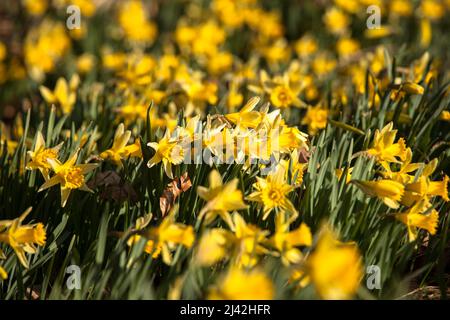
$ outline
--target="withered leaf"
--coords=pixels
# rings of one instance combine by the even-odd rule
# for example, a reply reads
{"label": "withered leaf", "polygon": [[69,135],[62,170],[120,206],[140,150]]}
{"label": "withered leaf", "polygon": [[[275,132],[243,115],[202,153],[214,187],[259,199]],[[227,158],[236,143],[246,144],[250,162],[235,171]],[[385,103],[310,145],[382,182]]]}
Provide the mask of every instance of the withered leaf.
{"label": "withered leaf", "polygon": [[106,200],[113,200],[118,202],[122,202],[128,200],[134,203],[138,201],[138,197],[136,192],[130,183],[122,179],[116,172],[112,171],[106,171],[99,173],[88,182],[88,187],[92,189],[101,187],[102,189],[100,194],[100,198]]}
{"label": "withered leaf", "polygon": [[101,186],[113,185],[117,185],[121,182],[121,178],[116,172],[112,171],[103,171],[105,172],[101,172],[97,173],[93,178],[91,178],[87,185],[91,188],[95,188]]}
{"label": "withered leaf", "polygon": [[309,151],[305,148],[301,148],[299,154],[299,160],[298,158],[299,163],[306,163],[308,162],[311,155],[311,152]]}
{"label": "withered leaf", "polygon": [[168,185],[164,191],[162,196],[160,198],[160,207],[163,217],[167,214],[173,206],[178,196],[183,192],[187,191],[192,185],[192,184],[188,175],[186,171],[182,176],[171,181]]}

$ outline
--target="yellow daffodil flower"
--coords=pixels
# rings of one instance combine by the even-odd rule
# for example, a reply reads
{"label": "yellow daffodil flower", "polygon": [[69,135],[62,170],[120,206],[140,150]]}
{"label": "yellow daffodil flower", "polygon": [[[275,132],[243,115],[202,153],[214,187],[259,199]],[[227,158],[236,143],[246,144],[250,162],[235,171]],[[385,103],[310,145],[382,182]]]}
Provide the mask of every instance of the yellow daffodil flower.
{"label": "yellow daffodil flower", "polygon": [[407,94],[416,95],[423,95],[425,88],[420,85],[410,81],[407,81],[403,83],[399,85],[398,84],[398,89],[397,89],[391,93],[391,99],[398,101],[402,98]]}
{"label": "yellow daffodil flower", "polygon": [[[285,153],[289,153],[296,149],[304,148],[309,151],[308,140],[308,135],[300,130],[296,127],[289,127],[284,125],[279,127],[281,129],[277,132],[279,147],[279,151]],[[275,152],[277,150],[271,149]],[[274,137],[270,135],[268,136]]]}
{"label": "yellow daffodil flower", "polygon": [[348,57],[355,54],[356,53],[360,50],[360,46],[357,40],[356,40],[349,38],[340,38],[337,43],[336,46],[336,50],[341,57]]}
{"label": "yellow daffodil flower", "polygon": [[181,164],[184,159],[184,151],[182,147],[179,143],[177,138],[171,138],[169,130],[166,130],[165,134],[162,139],[158,142],[151,142],[146,144],[155,150],[155,155],[149,160],[147,165],[150,168],[157,164],[161,162],[163,163],[163,167],[166,174],[170,179],[173,179],[172,165],[177,165]]}
{"label": "yellow daffodil flower", "polygon": [[450,200],[448,194],[448,186],[449,178],[446,174],[442,181],[433,181],[429,178],[436,168],[438,163],[438,159],[432,159],[424,168],[420,177],[416,181],[406,184],[405,189],[405,194],[402,200],[402,204],[409,206],[416,202],[425,197],[439,196],[446,202]]}
{"label": "yellow daffodil flower", "polygon": [[123,31],[126,38],[132,41],[140,42],[145,43],[152,43],[156,37],[157,31],[156,25],[148,20],[146,15],[146,11],[143,2],[138,0],[127,0],[120,3],[118,18],[119,24]]}
{"label": "yellow daffodil flower", "polygon": [[44,246],[46,241],[46,232],[42,223],[40,223],[29,225],[22,225],[22,223],[30,212],[32,208],[30,207],[19,217],[13,220],[4,220],[0,221],[0,243],[5,243],[12,247],[20,262],[26,269],[30,266],[27,259],[25,253],[29,253],[33,254],[37,252],[37,246]]}
{"label": "yellow daffodil flower", "polygon": [[276,168],[274,172],[269,173],[266,178],[256,177],[258,181],[253,184],[253,188],[256,190],[247,197],[247,200],[258,202],[263,206],[263,220],[266,220],[270,213],[274,210],[284,210],[292,214],[296,215],[297,211],[287,196],[291,192],[293,191],[295,187],[287,184],[285,177],[286,177],[285,169],[281,165]]}
{"label": "yellow daffodil flower", "polygon": [[428,18],[435,21],[440,19],[444,16],[445,12],[445,8],[443,3],[441,1],[435,0],[422,0],[420,4],[420,10],[423,15]]}
{"label": "yellow daffodil flower", "polygon": [[228,110],[233,111],[237,108],[242,105],[244,98],[243,93],[242,95],[239,91],[239,85],[236,81],[232,81],[234,82],[231,82],[227,97],[227,104]]}
{"label": "yellow daffodil flower", "polygon": [[378,161],[399,162],[398,158],[404,160],[406,156],[406,149],[405,140],[401,137],[396,144],[394,141],[398,130],[393,130],[393,123],[391,122],[380,131],[378,129],[376,130],[374,140],[371,148],[366,152],[370,155],[376,157]]}
{"label": "yellow daffodil flower", "polygon": [[305,115],[302,121],[302,124],[306,124],[308,126],[308,130],[309,134],[314,135],[318,132],[319,129],[323,129],[326,128],[328,120],[329,111],[326,109],[320,106],[316,106],[316,107],[309,106]]}
{"label": "yellow daffodil flower", "polygon": [[242,216],[235,212],[232,218],[232,229],[234,232],[235,241],[234,254],[234,258],[237,265],[240,266],[249,268],[256,265],[261,255],[268,253],[268,250],[261,245],[266,242],[266,238],[269,232],[265,230],[260,230],[257,226],[246,223]]}
{"label": "yellow daffodil flower", "polygon": [[92,192],[87,186],[85,182],[85,175],[95,169],[99,165],[94,163],[84,164],[76,164],[79,150],[64,163],[62,163],[56,159],[49,159],[47,160],[55,174],[39,188],[39,192],[58,184],[60,185],[61,193],[61,207],[65,206],[68,198],[72,190],[77,189],[85,191]]}
{"label": "yellow daffodil flower", "polygon": [[281,159],[280,163],[283,167],[286,173],[286,178],[288,177],[289,169],[292,168],[291,175],[292,175],[293,183],[294,185],[299,186],[302,184],[304,171],[307,167],[307,163],[305,163],[299,162],[300,158],[299,150],[295,149],[291,154],[290,156],[290,160]]}
{"label": "yellow daffodil flower", "polygon": [[261,256],[269,252],[263,245],[267,240],[268,231],[259,229],[258,227],[246,223],[242,216],[235,212],[230,222],[229,226],[232,231],[220,228],[209,229],[202,237],[197,249],[196,260],[199,265],[206,266],[210,266],[222,260],[232,260],[235,265],[249,268],[255,266],[258,262]]}
{"label": "yellow daffodil flower", "polygon": [[131,131],[127,130],[126,132],[124,129],[124,125],[121,123],[116,130],[112,147],[105,151],[100,154],[100,157],[104,159],[111,159],[119,168],[123,167],[122,160],[126,159],[129,157],[142,157],[142,153],[141,151],[139,138],[135,140],[135,143],[127,146],[127,144],[131,136]]}
{"label": "yellow daffodil flower", "polygon": [[232,267],[221,280],[217,282],[217,285],[211,288],[209,294],[208,298],[214,300],[269,300],[274,298],[275,289],[273,284],[269,277],[265,273],[258,269],[254,269],[251,271],[246,271],[236,267]]}
{"label": "yellow daffodil flower", "polygon": [[71,44],[69,36],[67,34],[65,24],[59,21],[47,19],[44,19],[41,23],[32,29],[26,36],[23,48],[25,64],[29,74],[34,80],[43,81],[46,73],[52,72],[55,68],[57,64],[70,48]]}
{"label": "yellow daffodil flower", "polygon": [[410,173],[415,171],[423,165],[420,163],[411,163],[412,157],[412,152],[410,148],[406,148],[406,155],[404,161],[401,163],[399,171],[392,171],[389,162],[385,161],[381,161],[381,165],[386,171],[381,172],[384,178],[394,180],[404,184],[410,183],[414,181],[414,176],[409,174]]}
{"label": "yellow daffodil flower", "polygon": [[151,70],[155,67],[156,63],[155,59],[149,55],[141,54],[131,54],[127,57],[125,66],[118,70],[117,74],[120,79],[117,86],[121,89],[126,90],[131,86],[134,87],[142,87],[147,86],[151,84],[152,78]]}
{"label": "yellow daffodil flower", "polygon": [[312,236],[309,228],[304,222],[296,230],[289,231],[290,225],[293,219],[287,219],[282,212],[275,217],[275,234],[269,239],[270,243],[280,254],[282,263],[287,266],[300,263],[303,258],[303,255],[297,247],[302,246],[312,246]]}
{"label": "yellow daffodil flower", "polygon": [[419,230],[423,229],[427,231],[432,235],[435,235],[438,223],[439,213],[434,209],[429,210],[431,206],[427,199],[422,199],[404,213],[399,213],[395,215],[395,218],[403,223],[407,226],[408,232],[409,242],[416,240]]}
{"label": "yellow daffodil flower", "polygon": [[40,130],[36,134],[36,141],[33,151],[28,151],[27,153],[31,160],[27,164],[26,169],[30,170],[34,170],[38,169],[42,174],[47,182],[50,177],[50,171],[51,167],[47,159],[57,159],[59,150],[60,150],[63,143],[62,142],[55,147],[51,148],[45,148],[45,142],[44,138]]}
{"label": "yellow daffodil flower", "polygon": [[69,85],[64,78],[58,78],[55,88],[53,92],[46,87],[42,86],[39,87],[41,94],[47,103],[52,104],[56,104],[65,115],[71,113],[73,108],[76,101],[76,90],[78,86],[79,82],[79,78],[76,74],[71,77]]}
{"label": "yellow daffodil flower", "polygon": [[393,33],[393,31],[391,27],[386,25],[382,25],[377,28],[370,29],[366,29],[364,32],[364,36],[369,39],[378,39],[383,38],[389,36]]}

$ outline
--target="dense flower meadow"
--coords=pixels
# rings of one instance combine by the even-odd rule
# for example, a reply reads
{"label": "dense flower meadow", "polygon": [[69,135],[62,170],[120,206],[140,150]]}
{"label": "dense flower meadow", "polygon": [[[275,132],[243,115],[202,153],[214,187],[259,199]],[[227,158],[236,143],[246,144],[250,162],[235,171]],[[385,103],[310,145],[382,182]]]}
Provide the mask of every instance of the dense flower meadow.
{"label": "dense flower meadow", "polygon": [[0,11],[0,299],[445,299],[448,293],[450,244],[449,234],[450,116],[450,0],[313,0],[309,1],[229,0],[120,0],[22,0],[1,2]]}

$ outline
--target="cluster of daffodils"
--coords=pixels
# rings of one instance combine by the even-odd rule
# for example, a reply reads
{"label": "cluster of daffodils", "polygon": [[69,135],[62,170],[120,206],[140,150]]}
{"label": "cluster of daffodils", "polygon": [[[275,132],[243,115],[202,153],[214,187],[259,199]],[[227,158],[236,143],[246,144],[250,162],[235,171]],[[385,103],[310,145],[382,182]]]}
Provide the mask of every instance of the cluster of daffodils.
{"label": "cluster of daffodils", "polygon": [[231,164],[235,163],[248,165],[254,163],[269,164],[273,158],[277,162],[283,155],[290,154],[295,150],[308,149],[307,136],[296,127],[289,127],[282,118],[278,110],[270,112],[267,104],[258,111],[255,109],[260,99],[256,97],[249,100],[247,104],[238,112],[222,115],[208,116],[205,125],[201,122],[200,117],[196,116],[188,119],[185,126],[177,126],[171,131],[167,129],[163,137],[157,142],[152,142],[148,144],[154,151],[154,155],[148,162],[149,167],[162,162],[167,176],[173,179],[172,166],[182,163]]}
{"label": "cluster of daffodils", "polygon": [[[204,230],[193,249],[194,265],[201,267],[211,267],[220,263],[229,263],[230,268],[223,281],[230,284],[211,288],[210,297],[230,299],[248,297],[262,286],[266,289],[260,293],[262,298],[274,298],[274,286],[260,268],[265,256],[278,257],[284,266],[292,268],[291,281],[301,287],[314,283],[320,296],[329,299],[350,298],[357,290],[362,274],[361,257],[355,243],[340,243],[333,232],[324,226],[312,255],[305,253],[305,249],[311,250],[313,239],[310,228],[303,222],[295,228],[290,227],[299,222],[299,213],[289,198],[290,193],[301,187],[303,174],[308,163],[300,161],[301,150],[308,150],[308,136],[294,128],[286,126],[278,111],[267,113],[267,105],[259,111],[254,110],[259,99],[253,98],[240,111],[215,118],[209,117],[203,132],[198,118],[190,119],[184,127],[177,126],[172,135],[168,130],[159,141],[148,143],[155,153],[148,163],[149,168],[161,164],[168,177],[173,178],[173,167],[182,163],[185,155],[194,153],[197,139],[201,141],[199,145],[203,152],[210,151],[216,158],[214,164],[226,163],[225,153],[232,157],[231,163],[239,162],[248,166],[255,166],[268,171],[265,176],[257,177],[250,194],[246,197],[239,188],[237,178],[224,182],[220,173],[214,169],[209,174],[209,185],[197,187],[197,195],[206,202],[196,218]],[[180,245],[188,249],[194,246],[195,235],[192,226],[174,222],[177,209],[173,209],[169,215],[163,219],[160,225],[146,228],[151,220],[139,218],[134,229],[138,233],[127,240],[130,246],[137,243],[143,236],[146,240],[145,252],[155,258],[161,256],[166,265],[173,263],[173,251]],[[275,227],[274,233],[247,222],[244,215],[238,212],[248,209],[245,199],[261,208],[261,220],[267,220],[272,212]],[[271,155],[276,160],[270,168],[263,160],[269,160]],[[208,227],[222,220],[225,227]],[[336,257],[325,266],[325,261],[330,255]],[[264,148],[250,148],[263,142]],[[247,284],[243,290],[241,281]],[[224,151],[230,145],[232,150]],[[189,156],[188,161],[195,160]],[[258,160],[251,163],[250,159]]]}
{"label": "cluster of daffodils", "polygon": [[[209,174],[209,187],[199,186],[197,191],[199,196],[207,202],[197,217],[205,227],[201,237],[195,243],[195,234],[192,226],[175,222],[176,208],[156,226],[147,227],[150,222],[151,216],[140,218],[136,221],[134,232],[127,242],[129,246],[135,245],[143,236],[146,242],[143,250],[155,259],[161,255],[164,262],[169,265],[173,263],[173,251],[180,245],[188,249],[195,245],[193,252],[193,264],[198,267],[210,267],[223,263],[228,263],[229,269],[218,282],[209,289],[209,299],[273,299],[275,295],[274,285],[262,269],[261,263],[266,255],[280,259],[282,265],[290,269],[291,276],[289,281],[299,289],[313,283],[319,295],[325,299],[347,299],[352,297],[358,289],[362,274],[362,259],[356,244],[352,242],[345,243],[338,241],[337,235],[326,226],[321,229],[314,247],[311,229],[304,222],[295,228],[290,228],[298,219],[298,215],[293,215],[289,210],[296,212],[285,195],[278,199],[279,194],[268,200],[272,206],[276,202],[277,213],[274,218],[275,232],[267,230],[246,222],[244,216],[238,212],[247,208],[242,191],[237,188],[237,178],[224,184],[218,171],[214,170]],[[226,227],[205,228],[218,216],[223,221]],[[272,187],[264,187],[260,192],[269,193],[282,191]],[[276,173],[280,183],[284,178],[278,172],[285,172],[280,170]],[[282,207],[284,203],[289,203],[287,208]]]}
{"label": "cluster of daffodils", "polygon": [[445,175],[442,181],[431,181],[430,176],[437,168],[438,160],[434,159],[427,163],[412,163],[412,149],[406,147],[405,139],[401,138],[395,143],[397,130],[393,130],[393,124],[389,123],[380,131],[376,131],[372,147],[366,151],[368,155],[374,157],[381,168],[381,179],[369,181],[350,180],[370,196],[377,197],[392,209],[399,209],[400,205],[404,206],[406,210],[395,214],[395,218],[407,225],[409,240],[415,241],[420,229],[426,230],[433,236],[436,232],[438,221],[438,212],[434,209],[432,202],[434,197],[441,197],[445,202],[449,201],[448,188],[449,177]]}

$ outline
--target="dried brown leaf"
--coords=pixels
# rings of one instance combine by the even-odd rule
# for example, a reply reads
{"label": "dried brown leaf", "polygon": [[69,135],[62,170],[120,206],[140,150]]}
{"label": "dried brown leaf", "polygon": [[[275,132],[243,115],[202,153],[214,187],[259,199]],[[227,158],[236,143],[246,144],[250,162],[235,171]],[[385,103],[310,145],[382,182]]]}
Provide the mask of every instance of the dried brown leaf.
{"label": "dried brown leaf", "polygon": [[162,196],[160,198],[160,207],[163,217],[168,213],[175,203],[176,200],[180,194],[187,191],[192,185],[191,181],[186,171],[182,176],[171,181],[168,185],[164,191]]}

